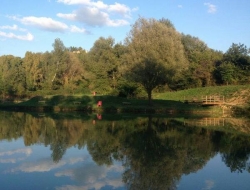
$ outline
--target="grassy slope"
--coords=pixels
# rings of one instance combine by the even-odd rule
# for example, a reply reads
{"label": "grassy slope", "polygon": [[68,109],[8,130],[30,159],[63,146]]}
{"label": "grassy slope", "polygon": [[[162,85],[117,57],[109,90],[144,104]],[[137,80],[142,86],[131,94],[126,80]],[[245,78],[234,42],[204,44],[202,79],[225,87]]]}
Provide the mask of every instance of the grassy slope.
{"label": "grassy slope", "polygon": [[223,96],[225,97],[225,101],[230,101],[233,97],[239,95],[240,97],[240,92],[244,90],[245,91],[246,90],[250,91],[250,85],[237,85],[233,86],[229,85],[230,86],[221,86],[207,87],[191,89],[173,92],[169,92],[157,94],[156,93],[154,97],[155,99],[159,99],[178,100],[191,99],[195,97],[199,98],[203,96],[210,95],[218,95]]}

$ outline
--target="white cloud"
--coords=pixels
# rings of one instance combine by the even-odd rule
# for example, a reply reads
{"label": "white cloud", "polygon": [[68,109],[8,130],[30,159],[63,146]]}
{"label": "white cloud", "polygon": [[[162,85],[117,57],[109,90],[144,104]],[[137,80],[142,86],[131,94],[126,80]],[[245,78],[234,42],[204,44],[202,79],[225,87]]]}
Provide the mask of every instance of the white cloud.
{"label": "white cloud", "polygon": [[66,4],[70,5],[77,4],[90,4],[90,0],[57,0],[57,2]]}
{"label": "white cloud", "polygon": [[24,157],[22,158],[10,158],[4,159],[0,159],[0,163],[13,163],[11,164],[16,163],[25,159]]}
{"label": "white cloud", "polygon": [[33,163],[24,163],[20,166],[17,168],[11,170],[11,172],[21,171],[24,172],[28,173],[37,172],[47,172],[52,170],[56,168],[59,168],[66,164],[66,162],[64,161],[60,161],[59,163],[55,163],[50,159],[46,159],[39,162]]}
{"label": "white cloud", "polygon": [[[26,159],[32,152],[32,149],[30,148],[24,148],[22,149],[18,149],[9,151],[1,152],[0,153],[0,163],[17,163],[15,162],[19,161]],[[11,158],[12,155],[16,156],[14,157],[16,158]],[[0,37],[2,32],[0,30]]]}
{"label": "white cloud", "polygon": [[207,180],[205,181],[206,187],[204,188],[201,189],[203,190],[210,190],[214,188],[215,182],[212,180]]}
{"label": "white cloud", "polygon": [[68,164],[72,165],[75,164],[82,162],[87,158],[79,157],[75,157],[77,158],[71,158],[68,160],[62,160],[57,163],[54,162],[49,158],[44,159],[37,162],[25,162],[18,167],[16,168],[11,169],[11,172],[15,172],[20,171],[27,173],[38,172],[47,172],[52,170],[55,169],[59,168]]}
{"label": "white cloud", "polygon": [[126,18],[130,18],[131,12],[139,9],[132,9],[126,5],[125,4],[115,3],[110,5],[106,4],[101,1],[81,0],[59,0],[56,2],[63,3],[69,5],[77,4],[82,5],[81,8],[69,14],[59,13],[57,15],[58,17],[76,21],[81,22],[90,26],[111,26],[115,27],[119,26],[128,25],[129,23],[127,20],[123,19],[111,19],[111,15],[109,14],[114,13],[112,16],[116,16],[114,15],[120,16]]}
{"label": "white cloud", "polygon": [[18,149],[10,151],[2,152],[0,152],[0,156],[4,156],[8,155],[9,156],[15,154],[26,154],[24,155],[28,156],[32,153],[32,149],[30,148],[25,148],[21,149]]}
{"label": "white cloud", "polygon": [[[57,0],[58,3],[62,3],[66,5],[81,5],[77,10],[74,10],[70,13],[57,13],[57,17],[63,19],[76,22],[81,23],[88,26],[95,27],[107,26],[112,27],[117,27],[122,26],[129,25],[128,19],[130,18],[131,12],[138,10],[139,9],[132,9],[126,5],[119,3],[107,4],[102,1],[84,0]],[[69,24],[66,22],[62,22],[53,18],[47,17],[25,16],[27,17],[15,16],[7,16],[7,17],[19,22],[24,25],[28,26],[32,26],[41,30],[52,32],[59,32],[63,33],[65,32],[78,33],[82,33],[89,34],[90,32],[85,29],[74,24]],[[10,26],[0,26],[0,36],[6,38],[11,38],[30,41],[34,39],[34,36],[29,32],[26,29],[20,28],[16,25]],[[20,34],[8,32],[2,30],[9,30],[26,32],[26,34]]]}
{"label": "white cloud", "polygon": [[208,7],[208,13],[215,13],[217,11],[217,7],[214,5],[210,3],[204,3],[204,5]]}
{"label": "white cloud", "polygon": [[20,28],[16,25],[14,24],[11,26],[8,25],[0,26],[0,29],[5,30],[10,30],[19,31],[23,31],[23,32],[28,30],[21,28]]}
{"label": "white cloud", "polygon": [[13,33],[8,33],[0,31],[0,36],[5,38],[16,39],[27,41],[31,41],[35,38],[34,37],[31,33],[27,33],[26,35],[17,35]]}
{"label": "white cloud", "polygon": [[[46,17],[38,17],[30,16],[28,17],[19,18],[17,17],[10,17],[13,19],[20,22],[25,25],[28,25],[36,27],[42,30],[53,32],[64,32],[69,31],[73,33],[88,33],[84,28],[80,28],[74,25],[69,26],[66,24],[65,23],[54,20],[52,18]],[[70,20],[74,20],[74,16],[72,15],[64,15],[58,14],[58,17],[66,18]],[[17,29],[17,26],[15,25],[11,26],[2,26],[4,28],[13,29]],[[26,36],[31,38],[30,34],[26,34],[29,36]]]}
{"label": "white cloud", "polygon": [[13,30],[17,30],[18,28],[18,26],[16,25],[11,26],[7,25],[3,26],[0,26],[0,29],[4,29]]}
{"label": "white cloud", "polygon": [[89,33],[86,29],[77,27],[78,26],[72,25],[70,27],[70,31],[73,33]]}
{"label": "white cloud", "polygon": [[66,14],[60,13],[57,14],[58,17],[70,20],[81,22],[86,24],[90,26],[114,26],[112,27],[127,25],[129,24],[127,20],[121,19],[111,20],[108,14],[108,13],[101,11],[98,8],[94,7],[83,7],[78,10],[70,14]]}
{"label": "white cloud", "polygon": [[[84,165],[80,168],[78,168],[70,169],[62,171],[56,173],[55,176],[60,177],[66,176],[79,182],[85,185],[81,186],[73,186],[69,185],[61,187],[55,188],[58,190],[65,190],[72,189],[76,190],[81,189],[100,189],[103,187],[108,186],[106,185],[111,186],[115,188],[121,187],[124,185],[121,178],[121,174],[124,170],[125,169],[121,166],[110,166],[112,167],[98,166],[93,163],[89,163],[86,165]],[[118,174],[119,175],[111,175],[110,177],[109,173],[114,173],[114,172]]]}
{"label": "white cloud", "polygon": [[127,6],[123,4],[118,3],[114,3],[116,4],[110,5],[108,7],[108,11],[113,12],[115,12],[121,14],[121,15],[126,17],[130,15],[131,11],[131,9]]}
{"label": "white cloud", "polygon": [[15,17],[15,20],[17,20],[21,22],[21,23],[25,25],[29,25],[37,27],[43,30],[45,30],[53,32],[63,32],[68,29],[68,26],[64,23],[51,19],[53,18],[45,17],[38,17],[31,16],[27,17],[19,18]]}
{"label": "white cloud", "polygon": [[120,14],[124,16],[126,16],[130,14],[132,10],[126,5],[125,4],[121,4],[116,2],[115,3],[110,5],[106,4],[101,1],[82,0],[81,0],[58,0],[58,2],[59,2],[70,5],[75,4],[80,4],[85,5],[89,7],[94,7],[100,10],[103,10],[111,12],[115,12]]}
{"label": "white cloud", "polygon": [[82,162],[89,157],[86,156],[84,157],[80,157],[70,158],[68,162],[70,163],[68,164],[75,164],[81,162]]}
{"label": "white cloud", "polygon": [[183,8],[183,6],[182,5],[178,5],[178,8]]}
{"label": "white cloud", "polygon": [[64,18],[65,19],[74,21],[75,20],[77,15],[74,13],[68,14],[58,13],[57,16],[61,18]]}
{"label": "white cloud", "polygon": [[25,34],[27,35],[19,35],[12,33],[8,33],[0,31],[0,36],[3,37],[13,39],[15,39],[27,41],[32,41],[34,38],[34,36],[30,33]]}
{"label": "white cloud", "polygon": [[84,185],[82,186],[66,185],[62,187],[57,187],[56,190],[74,190],[91,189],[101,189],[105,187],[106,186],[110,186],[114,189],[119,189],[119,188],[124,186],[124,184],[121,179],[117,177],[116,179],[107,179],[104,181],[99,181],[99,182],[97,181],[93,183]]}

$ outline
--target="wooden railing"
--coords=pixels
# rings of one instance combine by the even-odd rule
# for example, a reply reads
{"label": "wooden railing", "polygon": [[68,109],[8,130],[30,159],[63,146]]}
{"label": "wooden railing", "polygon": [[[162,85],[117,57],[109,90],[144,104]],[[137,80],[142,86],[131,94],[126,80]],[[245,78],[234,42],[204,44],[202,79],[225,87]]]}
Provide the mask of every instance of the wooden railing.
{"label": "wooden railing", "polygon": [[224,96],[202,96],[202,104],[207,104],[211,105],[222,104],[224,103]]}
{"label": "wooden railing", "polygon": [[218,105],[223,104],[225,103],[224,96],[221,96],[214,95],[210,96],[203,96],[200,98],[198,98],[194,97],[188,100],[185,99],[184,102],[187,103],[193,104],[208,105]]}

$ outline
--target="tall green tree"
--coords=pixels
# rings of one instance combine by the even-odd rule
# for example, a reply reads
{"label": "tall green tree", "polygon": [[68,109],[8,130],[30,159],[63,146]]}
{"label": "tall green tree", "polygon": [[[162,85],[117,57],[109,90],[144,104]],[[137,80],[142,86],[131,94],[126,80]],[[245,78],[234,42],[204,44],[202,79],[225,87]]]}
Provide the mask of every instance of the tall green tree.
{"label": "tall green tree", "polygon": [[0,87],[0,91],[2,94],[2,98],[4,99],[8,96],[21,96],[25,94],[25,75],[23,66],[23,62],[21,58],[10,55],[8,55],[0,57],[0,83],[1,83]]}
{"label": "tall green tree", "polygon": [[52,86],[53,89],[55,90],[63,87],[67,81],[67,77],[66,73],[68,70],[70,66],[69,55],[67,48],[64,45],[61,39],[57,38],[52,45],[54,49],[53,49],[52,53],[54,61],[53,64],[54,70],[53,68],[54,74],[54,75],[52,79],[51,80],[53,85]]}
{"label": "tall green tree", "polygon": [[105,37],[101,37],[97,40],[96,40],[93,46],[88,53],[90,60],[89,64],[88,65],[88,70],[92,72],[94,77],[95,76],[93,80],[94,84],[92,82],[91,88],[94,90],[105,92],[109,92],[116,88],[117,88],[118,75],[119,57],[120,56],[119,52],[118,47],[115,43],[115,41],[112,37],[104,38]]}
{"label": "tall green tree", "polygon": [[70,63],[64,73],[64,89],[67,89],[71,91],[72,92],[76,90],[78,88],[83,84],[86,82],[85,79],[85,73],[86,73],[83,65],[78,57],[76,53],[69,52],[69,61]]}
{"label": "tall green tree", "polygon": [[1,79],[0,84],[0,91],[2,96],[2,100],[4,100],[6,95],[8,94],[8,90],[10,87],[10,83],[8,83],[9,78],[10,80],[10,76],[9,69],[10,69],[9,60],[12,56],[11,57],[9,56],[1,56],[0,59],[0,81]]}
{"label": "tall green tree", "polygon": [[132,27],[132,28],[125,41],[125,42],[128,47],[126,70],[127,76],[133,81],[135,81],[142,85],[147,93],[149,102],[151,105],[152,93],[153,89],[162,84],[167,84],[182,70],[188,67],[187,61],[184,52],[184,48],[181,41],[181,35],[172,27],[167,26],[166,24],[156,20],[152,19],[139,18]]}
{"label": "tall green tree", "polygon": [[41,59],[42,55],[43,54],[39,53],[26,52],[25,56],[23,60],[23,63],[25,71],[26,87],[27,90],[37,90],[40,82],[41,74]]}
{"label": "tall green tree", "polygon": [[39,86],[41,86],[41,89],[46,90],[51,90],[53,85],[53,79],[56,73],[56,65],[54,61],[52,53],[51,53],[47,51],[46,52],[42,54],[41,59],[40,66],[41,64],[41,72],[40,77]]}

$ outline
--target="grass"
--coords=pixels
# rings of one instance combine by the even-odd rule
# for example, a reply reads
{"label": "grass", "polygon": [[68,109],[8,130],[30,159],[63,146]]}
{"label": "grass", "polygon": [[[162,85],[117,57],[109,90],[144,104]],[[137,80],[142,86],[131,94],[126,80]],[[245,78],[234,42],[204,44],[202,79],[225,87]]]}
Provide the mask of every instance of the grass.
{"label": "grass", "polygon": [[178,91],[174,92],[170,92],[160,93],[154,94],[154,99],[169,100],[182,101],[186,99],[191,99],[195,97],[200,98],[203,96],[216,95],[224,96],[226,100],[227,99],[232,98],[232,96],[238,92],[242,91],[243,90],[250,90],[250,85],[230,85],[226,86],[219,86],[207,87],[191,89]]}
{"label": "grass", "polygon": [[[186,104],[184,102],[185,99],[191,99],[195,97],[200,98],[201,96],[212,95],[220,95],[225,97],[225,99],[229,98],[243,90],[250,90],[250,85],[238,85],[236,86],[219,86],[199,88],[178,91],[174,92],[156,93],[153,94],[153,103],[150,107],[147,100],[139,99],[129,99],[125,98],[106,95],[99,96],[87,95],[51,95],[35,96],[28,100],[22,102],[16,103],[12,102],[4,103],[0,104],[0,107],[3,109],[11,108],[16,109],[27,109],[38,110],[45,111],[43,110],[54,111],[88,111],[88,110],[112,112],[112,111],[119,112],[143,112],[146,110],[153,113],[158,112],[168,112],[178,110],[185,111],[183,112],[194,110],[201,112],[211,111],[216,112],[221,112],[220,108],[216,107],[207,107],[205,108],[201,106]],[[102,106],[98,108],[97,102],[102,100]]]}

